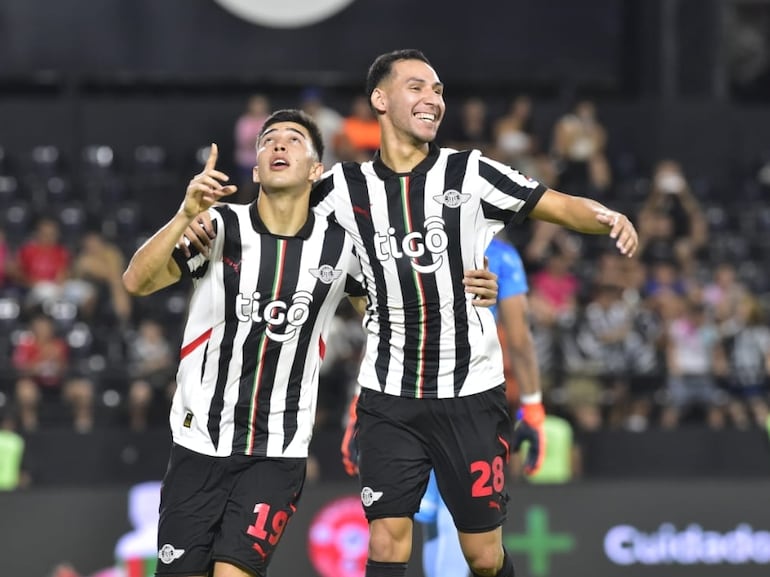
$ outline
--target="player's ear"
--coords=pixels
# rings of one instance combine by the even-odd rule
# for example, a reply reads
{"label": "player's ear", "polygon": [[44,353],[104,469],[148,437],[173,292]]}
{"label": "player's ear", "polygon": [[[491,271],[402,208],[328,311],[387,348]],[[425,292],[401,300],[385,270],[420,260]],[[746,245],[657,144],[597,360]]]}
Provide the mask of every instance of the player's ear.
{"label": "player's ear", "polygon": [[380,113],[384,113],[385,111],[386,96],[383,90],[379,88],[375,88],[372,93],[370,97],[370,102],[375,111]]}
{"label": "player's ear", "polygon": [[254,183],[258,183],[259,182],[258,173],[258,166],[255,165],[252,170],[252,179]]}
{"label": "player's ear", "polygon": [[314,182],[321,178],[324,171],[324,167],[322,163],[316,161],[310,171],[309,178],[310,182]]}

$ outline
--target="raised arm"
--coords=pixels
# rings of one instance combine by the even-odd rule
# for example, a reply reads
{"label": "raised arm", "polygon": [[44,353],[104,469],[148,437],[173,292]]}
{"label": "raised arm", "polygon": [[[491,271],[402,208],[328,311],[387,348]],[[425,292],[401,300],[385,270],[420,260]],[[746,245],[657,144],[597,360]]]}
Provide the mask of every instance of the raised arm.
{"label": "raised arm", "polygon": [[612,238],[617,240],[616,245],[619,251],[623,254],[630,257],[634,255],[638,245],[638,235],[633,225],[627,217],[621,213],[613,211],[600,203],[587,198],[565,194],[552,189],[547,189],[530,213],[530,218],[551,222],[582,233],[591,234],[607,234]]}
{"label": "raised arm", "polygon": [[222,197],[233,193],[238,189],[232,185],[222,186],[230,177],[215,169],[218,152],[216,144],[212,144],[210,154],[202,172],[194,177],[189,183],[184,200],[176,214],[135,252],[123,276],[123,285],[131,295],[146,295],[157,291],[178,281],[181,277],[181,271],[172,256],[175,246],[191,222],[200,214],[206,211]]}

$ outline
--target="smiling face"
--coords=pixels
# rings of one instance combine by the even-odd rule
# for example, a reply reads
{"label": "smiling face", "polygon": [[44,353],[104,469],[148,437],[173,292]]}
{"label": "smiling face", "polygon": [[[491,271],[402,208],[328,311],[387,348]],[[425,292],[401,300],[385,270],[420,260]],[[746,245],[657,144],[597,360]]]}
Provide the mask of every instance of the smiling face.
{"label": "smiling face", "polygon": [[419,60],[400,60],[393,63],[391,71],[372,92],[371,101],[373,107],[377,112],[383,127],[383,133],[390,133],[400,137],[405,137],[416,144],[423,144],[435,140],[437,132],[445,111],[445,105],[443,97],[443,85],[440,81],[435,70],[426,63]]}
{"label": "smiling face", "polygon": [[300,124],[293,122],[277,122],[264,131],[257,144],[257,164],[253,172],[254,181],[259,183],[262,189],[269,192],[307,186],[309,192],[310,185],[320,177],[323,171],[323,166],[319,161],[308,130]]}

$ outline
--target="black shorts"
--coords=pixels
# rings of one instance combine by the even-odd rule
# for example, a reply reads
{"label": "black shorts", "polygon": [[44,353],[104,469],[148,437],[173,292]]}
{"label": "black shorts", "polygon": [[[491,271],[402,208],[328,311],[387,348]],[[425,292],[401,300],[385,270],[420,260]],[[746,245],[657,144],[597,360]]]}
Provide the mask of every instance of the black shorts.
{"label": "black shorts", "polygon": [[459,530],[470,533],[485,532],[502,525],[506,517],[507,500],[506,477],[512,429],[504,388],[500,386],[478,394],[450,399],[415,399],[398,397],[363,388],[357,403],[360,483],[362,488],[361,497],[367,519],[411,517],[418,511],[421,499],[426,489],[431,468],[435,469],[438,486]]}
{"label": "black shorts", "polygon": [[265,574],[266,568],[301,495],[306,471],[306,458],[263,458],[241,455],[214,457],[200,454],[175,444],[172,448],[168,468],[162,484],[158,541],[159,557],[156,576],[193,575],[207,575],[215,561],[224,561],[261,576]]}

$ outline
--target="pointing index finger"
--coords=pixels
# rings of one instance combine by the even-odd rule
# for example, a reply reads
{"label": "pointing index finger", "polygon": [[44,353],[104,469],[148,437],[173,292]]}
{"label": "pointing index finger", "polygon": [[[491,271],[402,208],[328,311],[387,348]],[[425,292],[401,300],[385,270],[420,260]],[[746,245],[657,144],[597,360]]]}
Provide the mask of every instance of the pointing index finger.
{"label": "pointing index finger", "polygon": [[204,168],[204,171],[209,172],[207,171],[213,170],[216,164],[218,157],[218,148],[216,143],[212,143],[210,149],[209,155]]}

